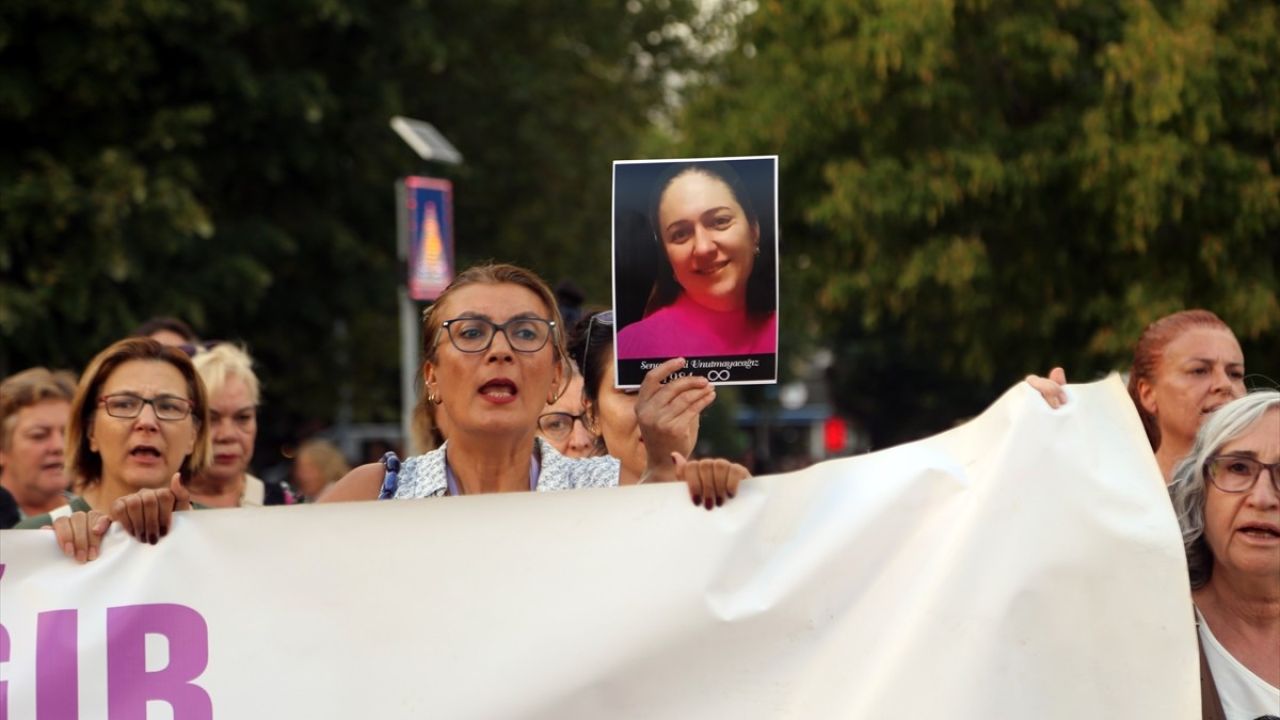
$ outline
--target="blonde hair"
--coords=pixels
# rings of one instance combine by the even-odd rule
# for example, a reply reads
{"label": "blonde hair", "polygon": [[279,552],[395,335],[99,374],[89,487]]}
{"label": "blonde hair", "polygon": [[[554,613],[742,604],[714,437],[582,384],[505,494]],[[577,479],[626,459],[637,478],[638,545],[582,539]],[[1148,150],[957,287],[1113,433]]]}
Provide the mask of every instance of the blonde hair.
{"label": "blonde hair", "polygon": [[84,373],[73,400],[66,438],[66,475],[83,486],[92,486],[101,481],[102,457],[90,448],[88,435],[103,384],[122,365],[131,361],[155,361],[168,363],[177,369],[185,379],[192,404],[192,418],[197,430],[192,453],[184,459],[180,471],[185,482],[206,468],[209,456],[209,414],[206,390],[189,357],[178,348],[166,346],[151,338],[128,338],[115,343],[95,356]]}
{"label": "blonde hair", "polygon": [[239,378],[245,385],[253,405],[258,405],[260,400],[260,383],[253,369],[253,360],[245,350],[231,343],[220,343],[208,349],[199,351],[191,360],[200,376],[210,397],[219,394],[229,378]]}
{"label": "blonde hair", "polygon": [[445,301],[455,292],[467,286],[479,284],[511,284],[526,288],[538,296],[546,307],[553,323],[551,338],[556,362],[564,362],[568,360],[563,331],[563,320],[553,293],[546,283],[533,271],[510,264],[485,264],[471,267],[456,276],[430,307],[424,313],[423,326],[424,351],[423,356],[426,361],[434,361],[441,334],[446,332],[441,324],[448,318],[440,317]]}
{"label": "blonde hair", "polygon": [[7,450],[12,439],[12,434],[16,426],[18,413],[23,409],[50,400],[60,400],[70,403],[74,397],[76,384],[76,377],[68,371],[51,371],[43,367],[34,367],[16,374],[0,382],[0,449]]}
{"label": "blonde hair", "polygon": [[[553,293],[547,284],[533,271],[510,264],[485,264],[471,267],[458,274],[430,307],[423,314],[423,351],[424,365],[435,361],[442,334],[447,332],[442,324],[447,318],[442,317],[445,302],[454,293],[467,286],[481,284],[495,285],[510,284],[525,288],[537,295],[546,307],[552,323],[550,342],[553,347],[554,364],[566,366],[569,362],[563,330],[563,320]],[[419,406],[429,401],[424,397],[420,397]],[[569,383],[563,382],[560,388],[560,394]]]}
{"label": "blonde hair", "polygon": [[302,443],[297,450],[295,461],[300,461],[305,457],[316,467],[324,481],[324,488],[340,479],[349,472],[350,466],[342,452],[332,442],[322,439],[313,438]]}

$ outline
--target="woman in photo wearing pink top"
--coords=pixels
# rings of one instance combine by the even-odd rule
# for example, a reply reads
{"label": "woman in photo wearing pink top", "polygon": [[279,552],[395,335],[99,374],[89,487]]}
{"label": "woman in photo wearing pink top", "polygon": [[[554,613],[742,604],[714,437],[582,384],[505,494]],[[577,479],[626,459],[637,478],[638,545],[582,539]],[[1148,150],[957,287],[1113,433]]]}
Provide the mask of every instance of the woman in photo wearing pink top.
{"label": "woman in photo wearing pink top", "polygon": [[776,309],[776,282],[771,271],[773,254],[772,226],[763,228],[747,188],[729,161],[697,161],[674,164],[658,178],[649,207],[649,223],[662,257],[642,318],[618,331],[618,357],[622,359],[751,355],[777,352]]}

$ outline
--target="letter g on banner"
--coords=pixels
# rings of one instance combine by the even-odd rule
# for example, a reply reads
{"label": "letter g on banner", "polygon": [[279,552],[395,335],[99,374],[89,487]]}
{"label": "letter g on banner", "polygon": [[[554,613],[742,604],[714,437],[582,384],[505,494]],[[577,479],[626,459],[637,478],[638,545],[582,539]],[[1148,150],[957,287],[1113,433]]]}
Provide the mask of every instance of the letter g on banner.
{"label": "letter g on banner", "polygon": [[722,370],[712,370],[707,375],[708,379],[713,382],[726,381],[730,379],[730,371],[726,369]]}

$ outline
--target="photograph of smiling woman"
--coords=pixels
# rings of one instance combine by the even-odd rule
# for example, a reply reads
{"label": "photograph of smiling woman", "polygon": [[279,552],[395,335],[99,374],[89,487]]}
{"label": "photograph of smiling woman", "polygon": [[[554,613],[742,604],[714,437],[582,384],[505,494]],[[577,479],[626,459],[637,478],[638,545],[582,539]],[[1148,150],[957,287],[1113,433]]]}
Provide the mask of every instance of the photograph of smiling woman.
{"label": "photograph of smiling woman", "polygon": [[776,205],[776,157],[660,161],[621,161],[615,164],[615,304],[620,323],[617,337],[619,386],[635,385],[648,366],[672,357],[698,358],[687,369],[719,383],[754,383],[775,381],[777,342]]}

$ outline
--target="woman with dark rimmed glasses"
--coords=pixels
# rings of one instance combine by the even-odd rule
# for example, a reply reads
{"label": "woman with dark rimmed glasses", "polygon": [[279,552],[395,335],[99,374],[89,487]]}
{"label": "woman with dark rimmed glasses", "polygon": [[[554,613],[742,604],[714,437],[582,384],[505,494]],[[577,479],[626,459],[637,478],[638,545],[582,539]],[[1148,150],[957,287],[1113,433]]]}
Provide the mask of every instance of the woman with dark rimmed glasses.
{"label": "woman with dark rimmed glasses", "polygon": [[[668,452],[668,448],[654,449],[646,439],[646,423],[654,423],[653,414],[661,405],[638,389],[620,389],[615,386],[613,311],[593,313],[580,320],[572,337],[569,352],[582,369],[584,380],[584,411],[589,429],[598,434],[602,451],[617,458],[621,465],[621,484],[633,484],[640,481],[649,463],[655,461],[657,452]],[[689,456],[696,445],[700,422],[698,414],[682,415],[683,425],[668,425],[667,432],[675,443],[674,449],[683,457]],[[702,486],[689,485],[693,501],[709,509],[721,503],[736,492],[736,485],[721,487],[712,482]],[[723,460],[714,461],[726,465],[739,480],[747,475],[746,468]]]}
{"label": "woman with dark rimmed glasses", "polygon": [[[599,436],[601,451],[619,459],[622,467],[622,484],[637,484],[648,463],[648,459],[636,412],[639,393],[636,388],[620,389],[615,386],[614,361],[614,312],[607,310],[590,314],[580,320],[571,339],[569,352],[583,370],[584,382],[584,411],[589,428]],[[697,441],[699,417],[690,417],[677,450],[687,457]]]}
{"label": "woman with dark rimmed glasses", "polygon": [[[475,266],[459,274],[424,317],[425,358],[423,372],[426,397],[450,428],[445,445],[421,456],[358,467],[320,500],[324,502],[369,498],[383,485],[382,496],[400,499],[518,491],[542,491],[618,485],[620,463],[613,457],[567,458],[539,436],[537,419],[547,404],[555,404],[568,385],[569,360],[565,352],[560,318],[553,293],[535,273],[512,265]],[[655,482],[682,479],[727,488],[737,483],[738,471],[725,461],[702,461],[679,465],[673,454],[684,449],[681,431],[715,396],[706,378],[684,377],[662,383],[682,365],[673,360],[650,371],[641,390],[651,410],[642,422],[654,451],[643,478]]]}
{"label": "woman with dark rimmed glasses", "polygon": [[566,390],[555,403],[548,403],[538,420],[538,426],[543,438],[553,445],[562,454],[574,458],[590,457],[603,454],[596,435],[589,427],[584,405],[584,383],[576,362],[571,361],[569,368],[572,375]]}
{"label": "woman with dark rimmed glasses", "polygon": [[1280,391],[1261,389],[1230,402],[1214,412],[1196,434],[1190,453],[1177,465],[1169,490],[1182,532],[1201,649],[1203,718],[1252,719],[1280,712]]}
{"label": "woman with dark rimmed glasses", "polygon": [[[133,533],[135,528],[166,528],[173,506],[171,490],[167,502],[158,502],[154,494],[146,504],[138,500],[137,491],[172,488],[185,499],[186,494],[181,485],[206,466],[208,452],[208,406],[204,387],[186,353],[148,338],[129,338],[115,343],[95,357],[83,375],[72,404],[67,433],[67,474],[74,478],[76,496],[63,512],[28,519],[18,527],[37,528],[52,525],[63,551],[81,561],[95,559],[99,540],[114,518]],[[155,543],[163,530],[152,530],[139,539]]]}

